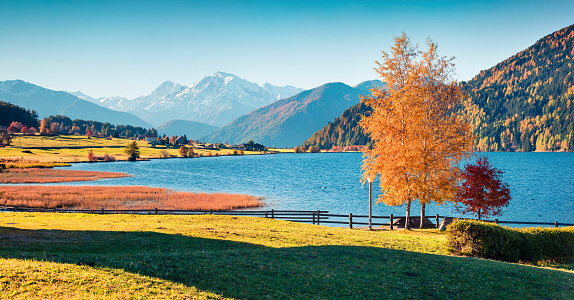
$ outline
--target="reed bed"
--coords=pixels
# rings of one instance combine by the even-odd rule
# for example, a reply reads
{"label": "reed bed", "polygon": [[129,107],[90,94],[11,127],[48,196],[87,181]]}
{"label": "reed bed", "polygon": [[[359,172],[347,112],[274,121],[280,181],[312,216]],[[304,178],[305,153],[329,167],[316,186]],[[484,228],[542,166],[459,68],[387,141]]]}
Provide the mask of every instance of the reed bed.
{"label": "reed bed", "polygon": [[114,178],[125,177],[130,176],[126,173],[108,172],[89,171],[56,169],[33,168],[26,169],[10,169],[0,173],[0,183],[20,184],[21,183],[59,183],[64,182],[91,181],[107,178]]}
{"label": "reed bed", "polygon": [[0,186],[0,206],[9,206],[34,208],[88,209],[169,209],[192,210],[212,210],[216,211],[258,207],[262,205],[261,198],[247,195],[218,193],[209,194],[205,193],[179,192],[162,188],[154,188],[142,186],[42,186],[33,185],[29,186]]}
{"label": "reed bed", "polygon": [[38,168],[50,168],[64,166],[70,166],[70,163],[48,162],[42,162],[35,160],[31,160],[19,158],[0,158],[0,164],[4,164],[7,169],[15,169]]}

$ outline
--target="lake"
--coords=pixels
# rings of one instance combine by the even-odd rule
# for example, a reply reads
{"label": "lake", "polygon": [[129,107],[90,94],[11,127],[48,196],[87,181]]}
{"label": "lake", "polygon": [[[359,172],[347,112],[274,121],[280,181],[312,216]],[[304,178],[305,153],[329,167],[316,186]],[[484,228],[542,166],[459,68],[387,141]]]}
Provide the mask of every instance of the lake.
{"label": "lake", "polygon": [[[181,191],[239,193],[266,197],[264,210],[325,210],[337,214],[368,214],[368,185],[360,184],[362,153],[304,153],[297,154],[255,155],[211,157],[188,159],[158,159],[149,161],[104,163],[75,163],[70,169],[121,172],[130,173],[132,177],[102,180],[94,182],[72,183],[76,185],[140,185],[168,188]],[[486,153],[491,163],[497,168],[505,172],[502,179],[509,184],[512,197],[509,207],[504,208],[500,220],[574,223],[574,153]],[[432,204],[427,206],[427,215],[437,215],[460,216],[451,204],[438,206]],[[381,203],[373,206],[373,215],[405,215],[405,207],[391,207]],[[411,211],[411,215],[419,215],[420,206],[414,203]],[[378,183],[374,182],[373,189],[378,191]],[[379,197],[375,191],[373,199]]]}

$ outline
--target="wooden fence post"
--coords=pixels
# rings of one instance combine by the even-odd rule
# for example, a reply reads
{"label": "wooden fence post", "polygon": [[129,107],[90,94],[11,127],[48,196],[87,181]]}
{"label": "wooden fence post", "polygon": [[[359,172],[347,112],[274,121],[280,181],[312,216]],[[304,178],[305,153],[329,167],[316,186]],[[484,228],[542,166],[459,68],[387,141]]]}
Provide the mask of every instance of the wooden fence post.
{"label": "wooden fence post", "polygon": [[394,225],[393,222],[394,221],[393,218],[393,214],[390,214],[390,230],[393,230]]}
{"label": "wooden fence post", "polygon": [[349,216],[349,225],[350,229],[353,229],[353,220],[352,213],[350,213]]}
{"label": "wooden fence post", "polygon": [[156,206],[155,211],[155,215],[159,214],[158,213],[158,210]]}
{"label": "wooden fence post", "polygon": [[320,210],[317,210],[317,225],[320,225]]}
{"label": "wooden fence post", "polygon": [[499,225],[498,224],[498,219],[495,219],[495,224]]}
{"label": "wooden fence post", "polygon": [[555,227],[558,228],[558,222],[556,220],[555,225]]}
{"label": "wooden fence post", "polygon": [[314,226],[315,224],[315,212],[312,212],[312,222]]}
{"label": "wooden fence post", "polygon": [[436,228],[440,227],[439,226],[439,214],[436,214]]}
{"label": "wooden fence post", "polygon": [[272,209],[271,212],[271,218],[274,219],[274,209]]}
{"label": "wooden fence post", "polygon": [[104,208],[102,206],[101,213],[104,214]]}

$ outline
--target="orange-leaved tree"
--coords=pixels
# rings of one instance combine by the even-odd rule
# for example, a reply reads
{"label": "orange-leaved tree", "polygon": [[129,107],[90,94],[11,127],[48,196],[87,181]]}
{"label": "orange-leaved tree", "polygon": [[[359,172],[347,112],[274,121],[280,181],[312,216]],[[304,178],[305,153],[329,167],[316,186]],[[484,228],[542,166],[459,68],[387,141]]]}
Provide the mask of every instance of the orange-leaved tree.
{"label": "orange-leaved tree", "polygon": [[190,148],[189,148],[184,145],[182,145],[179,150],[179,155],[182,157],[189,157],[189,154]]}
{"label": "orange-leaved tree", "polygon": [[[454,65],[451,58],[442,57],[438,55],[437,45],[428,40],[426,52],[420,52],[417,45],[412,45],[409,38],[404,34],[394,39],[395,44],[390,55],[382,51],[382,62],[376,62],[379,67],[375,69],[385,83],[385,88],[373,88],[371,96],[362,96],[361,101],[370,107],[371,115],[362,117],[360,125],[373,141],[373,148],[364,150],[365,158],[362,165],[364,182],[379,175],[381,191],[378,201],[395,206],[407,204],[405,228],[409,228],[411,202],[417,200],[421,202],[421,216],[425,216],[425,206],[432,201],[440,204],[446,201],[453,201],[460,178],[460,170],[457,165],[462,159],[470,158],[474,139],[470,126],[463,116],[456,114],[463,97],[457,82],[453,79]],[[420,218],[420,225],[424,226],[424,218]]]}
{"label": "orange-leaved tree", "polygon": [[41,120],[40,133],[42,135],[48,134],[49,132],[49,125],[46,119],[42,119],[44,120]]}

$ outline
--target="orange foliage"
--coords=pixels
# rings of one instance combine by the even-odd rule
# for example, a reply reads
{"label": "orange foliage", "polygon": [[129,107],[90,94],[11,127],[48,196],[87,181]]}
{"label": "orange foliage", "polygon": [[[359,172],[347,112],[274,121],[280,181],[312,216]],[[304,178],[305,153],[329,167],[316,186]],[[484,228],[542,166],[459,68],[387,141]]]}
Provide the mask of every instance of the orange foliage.
{"label": "orange foliage", "polygon": [[168,189],[137,186],[34,186],[0,186],[0,205],[21,207],[40,208],[87,209],[156,209],[209,210],[228,210],[244,208],[257,207],[262,205],[261,198],[247,195],[215,193],[214,194],[183,192],[175,192]]}
{"label": "orange foliage", "polygon": [[383,62],[378,64],[377,71],[386,84],[386,89],[378,88],[371,90],[372,96],[362,97],[362,102],[372,108],[372,114],[361,119],[360,124],[374,143],[373,150],[365,150],[365,159],[363,163],[363,182],[380,175],[381,193],[378,200],[392,206],[407,204],[407,219],[410,214],[410,202],[417,198],[423,205],[432,201],[439,203],[448,200],[453,200],[460,172],[456,165],[464,158],[470,156],[473,140],[470,125],[455,112],[462,100],[462,94],[456,81],[452,79],[453,69],[452,58],[439,57],[436,45],[429,40],[427,44],[429,48],[425,53],[418,52],[418,46],[413,46],[404,33],[401,37],[396,37],[391,56],[383,51]]}

